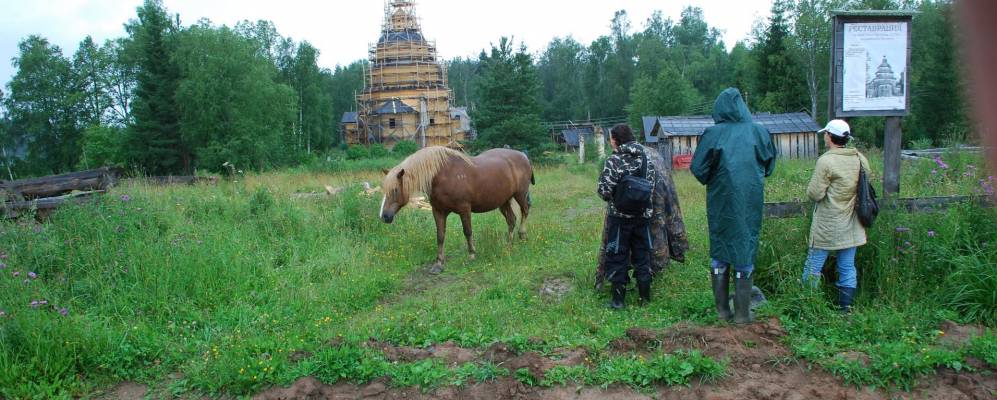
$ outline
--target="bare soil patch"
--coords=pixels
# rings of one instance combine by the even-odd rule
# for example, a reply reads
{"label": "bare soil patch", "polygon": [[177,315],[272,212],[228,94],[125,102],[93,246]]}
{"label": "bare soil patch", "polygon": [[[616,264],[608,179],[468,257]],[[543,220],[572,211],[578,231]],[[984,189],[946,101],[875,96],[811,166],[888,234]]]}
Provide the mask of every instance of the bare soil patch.
{"label": "bare soil patch", "polygon": [[[723,325],[715,326],[697,326],[681,323],[667,329],[630,328],[624,337],[612,342],[608,350],[612,353],[652,353],[696,349],[711,357],[729,361],[728,376],[718,382],[707,384],[696,382],[686,387],[656,387],[644,392],[621,386],[605,388],[567,386],[548,388],[526,386],[512,377],[461,387],[445,387],[428,393],[416,388],[393,388],[385,378],[365,385],[336,384],[328,385],[311,378],[303,378],[286,388],[273,388],[257,395],[255,399],[634,399],[791,400],[814,399],[845,400],[916,399],[993,400],[997,394],[997,376],[989,368],[975,373],[940,370],[936,375],[922,378],[912,392],[887,391],[848,385],[819,367],[795,359],[781,341],[786,333],[777,320],[773,319],[746,326]],[[534,352],[519,353],[505,344],[497,342],[483,351],[462,348],[450,342],[422,349],[372,342],[367,344],[381,349],[391,361],[413,361],[434,358],[456,365],[474,361],[489,361],[512,371],[524,368],[540,380],[548,370],[559,365],[587,365],[589,354],[583,349],[562,349],[547,356]],[[869,356],[860,352],[847,352],[838,356],[867,363]],[[947,335],[959,329],[948,327]]]}

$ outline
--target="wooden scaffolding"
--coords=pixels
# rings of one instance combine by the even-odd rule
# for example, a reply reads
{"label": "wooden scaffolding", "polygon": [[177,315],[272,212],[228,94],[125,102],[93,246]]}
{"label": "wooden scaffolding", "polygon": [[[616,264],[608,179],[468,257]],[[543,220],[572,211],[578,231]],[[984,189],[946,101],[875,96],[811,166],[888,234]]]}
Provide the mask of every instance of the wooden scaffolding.
{"label": "wooden scaffolding", "polygon": [[351,144],[382,143],[389,147],[402,140],[413,140],[422,147],[437,145],[459,147],[466,134],[459,121],[452,116],[452,94],[447,85],[447,70],[438,60],[435,42],[426,40],[422,33],[421,22],[415,12],[415,2],[410,0],[386,0],[384,19],[380,39],[369,47],[369,69],[364,72],[364,89],[357,96],[357,109],[356,124],[344,130],[345,140]]}

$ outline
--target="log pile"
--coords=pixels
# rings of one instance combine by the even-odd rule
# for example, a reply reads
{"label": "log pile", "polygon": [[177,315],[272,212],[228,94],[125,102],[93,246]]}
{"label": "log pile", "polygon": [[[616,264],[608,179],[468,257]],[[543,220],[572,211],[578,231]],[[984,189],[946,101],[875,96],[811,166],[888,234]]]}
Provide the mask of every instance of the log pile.
{"label": "log pile", "polygon": [[[44,216],[62,205],[83,202],[105,192],[119,183],[120,169],[104,167],[97,169],[43,177],[11,181],[0,181],[0,218],[16,218],[34,211],[40,216]],[[138,178],[140,181],[155,185],[200,184],[215,184],[219,181],[217,176],[157,176],[153,177]]]}

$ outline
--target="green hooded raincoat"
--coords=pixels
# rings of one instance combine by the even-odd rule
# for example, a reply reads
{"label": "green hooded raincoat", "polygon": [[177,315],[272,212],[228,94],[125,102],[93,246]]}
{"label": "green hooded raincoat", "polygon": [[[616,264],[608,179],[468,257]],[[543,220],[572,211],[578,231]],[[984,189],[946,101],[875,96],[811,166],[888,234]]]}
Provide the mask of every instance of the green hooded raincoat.
{"label": "green hooded raincoat", "polygon": [[696,149],[691,166],[691,171],[700,183],[707,185],[707,211],[710,236],[710,254],[713,259],[739,266],[754,265],[762,219],[764,203],[764,178],[773,173],[777,153],[767,129],[752,122],[750,113],[739,91],[729,87],[716,99],[713,116],[716,125],[706,129]]}

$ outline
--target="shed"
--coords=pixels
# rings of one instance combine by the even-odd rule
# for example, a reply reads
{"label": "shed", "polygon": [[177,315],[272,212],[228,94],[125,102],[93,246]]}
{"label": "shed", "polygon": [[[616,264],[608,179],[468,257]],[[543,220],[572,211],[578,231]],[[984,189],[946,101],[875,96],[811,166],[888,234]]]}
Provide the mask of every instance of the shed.
{"label": "shed", "polygon": [[[816,158],[819,150],[817,132],[820,128],[807,113],[794,113],[775,114],[765,113],[752,114],[753,121],[767,128],[781,157],[794,159],[807,158]],[[647,137],[652,137],[657,141],[667,136],[672,156],[694,153],[700,137],[707,128],[714,125],[712,116],[695,116],[653,117],[655,121]]]}

